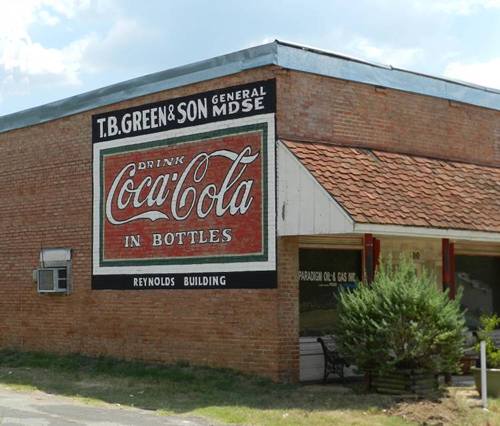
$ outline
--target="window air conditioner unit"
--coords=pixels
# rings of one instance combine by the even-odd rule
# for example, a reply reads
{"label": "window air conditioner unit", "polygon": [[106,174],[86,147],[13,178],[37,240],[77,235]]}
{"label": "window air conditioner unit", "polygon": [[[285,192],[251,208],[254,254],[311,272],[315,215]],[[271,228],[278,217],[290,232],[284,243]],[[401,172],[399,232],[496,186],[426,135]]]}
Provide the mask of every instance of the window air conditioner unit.
{"label": "window air conditioner unit", "polygon": [[68,293],[68,284],[67,267],[61,268],[40,268],[36,270],[36,277],[38,292],[41,293]]}
{"label": "window air conditioner unit", "polygon": [[67,248],[42,248],[40,252],[40,267],[34,271],[34,279],[37,284],[37,289],[39,293],[69,293],[71,285],[71,249]]}

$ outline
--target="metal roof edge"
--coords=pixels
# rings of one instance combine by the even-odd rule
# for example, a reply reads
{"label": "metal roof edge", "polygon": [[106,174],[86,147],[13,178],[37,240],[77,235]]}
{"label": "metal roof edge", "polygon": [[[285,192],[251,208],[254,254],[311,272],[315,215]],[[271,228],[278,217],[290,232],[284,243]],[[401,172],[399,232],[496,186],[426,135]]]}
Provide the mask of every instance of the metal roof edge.
{"label": "metal roof edge", "polygon": [[139,77],[39,106],[17,112],[0,117],[0,133],[45,122],[108,105],[157,92],[234,74],[245,70],[277,63],[277,42],[271,42],[213,58]]}
{"label": "metal roof edge", "polygon": [[340,54],[279,40],[269,43],[186,65],[136,78],[43,105],[6,115],[0,117],[0,133],[49,121],[130,99],[162,91],[229,75],[250,69],[270,65],[277,65],[288,69],[310,73],[435,97],[497,110],[500,110],[500,91],[476,85],[423,74],[379,64]]}
{"label": "metal roof edge", "polygon": [[465,103],[497,110],[500,110],[500,90],[490,88],[401,69],[352,58],[332,52],[323,51],[277,40],[278,48],[278,65],[284,68],[373,85]]}

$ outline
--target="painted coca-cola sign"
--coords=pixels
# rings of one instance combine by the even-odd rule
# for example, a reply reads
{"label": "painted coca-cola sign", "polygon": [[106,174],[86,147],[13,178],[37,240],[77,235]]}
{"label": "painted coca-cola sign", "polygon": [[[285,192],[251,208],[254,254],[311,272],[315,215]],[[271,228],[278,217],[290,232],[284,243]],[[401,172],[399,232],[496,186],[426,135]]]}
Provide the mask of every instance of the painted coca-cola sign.
{"label": "painted coca-cola sign", "polygon": [[[94,170],[93,289],[271,288],[276,286],[275,243],[275,210],[274,81],[267,81],[198,95],[182,101],[173,100],[165,107],[167,112],[170,105],[204,105],[211,100],[217,102],[220,111],[221,99],[232,103],[231,109],[240,108],[238,118],[228,119],[194,121],[183,127],[177,124],[170,130],[143,133],[136,125],[137,135],[103,140],[111,128],[106,122],[116,123],[128,116],[120,111],[108,113],[114,120],[102,114],[94,118]],[[248,116],[241,116],[244,101],[249,99],[261,109],[248,111]],[[160,105],[138,106],[139,111],[151,111]],[[129,109],[127,114],[133,118],[134,112]],[[233,104],[237,97],[240,106]],[[274,98],[272,103],[266,96]]]}

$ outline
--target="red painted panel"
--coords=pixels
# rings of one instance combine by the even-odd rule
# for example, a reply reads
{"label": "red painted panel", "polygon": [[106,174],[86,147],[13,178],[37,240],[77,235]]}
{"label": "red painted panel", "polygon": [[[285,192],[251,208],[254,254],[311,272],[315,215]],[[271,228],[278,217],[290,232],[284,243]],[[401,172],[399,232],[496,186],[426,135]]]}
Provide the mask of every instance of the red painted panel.
{"label": "red painted panel", "polygon": [[455,252],[454,243],[450,243],[449,246],[449,253],[450,263],[449,261],[450,266],[449,270],[450,278],[449,284],[450,292],[450,298],[454,299],[456,296],[456,291],[455,270]]}
{"label": "red painted panel", "polygon": [[[124,151],[105,155],[103,159],[104,180],[103,185],[103,261],[111,260],[201,257],[213,255],[244,255],[261,254],[263,250],[263,184],[262,135],[259,131],[182,144],[153,146],[149,148],[128,146]],[[140,246],[134,247],[131,240],[126,238],[133,235],[140,237]]]}
{"label": "red painted panel", "polygon": [[380,241],[378,238],[374,238],[374,270],[376,271],[379,265],[380,257],[381,246],[380,245]]}
{"label": "red painted panel", "polygon": [[373,282],[374,274],[374,240],[372,234],[364,234],[364,247],[365,269],[365,280],[369,283]]}

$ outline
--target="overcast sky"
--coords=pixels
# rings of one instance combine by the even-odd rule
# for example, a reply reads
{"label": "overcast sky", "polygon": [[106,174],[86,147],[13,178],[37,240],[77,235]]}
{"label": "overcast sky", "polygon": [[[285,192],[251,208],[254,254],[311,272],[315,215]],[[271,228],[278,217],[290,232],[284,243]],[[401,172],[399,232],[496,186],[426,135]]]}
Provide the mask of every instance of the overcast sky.
{"label": "overcast sky", "polygon": [[283,0],[141,0],[0,0],[0,116],[128,79],[271,41],[278,38],[421,72],[450,77],[500,89],[500,0]]}

